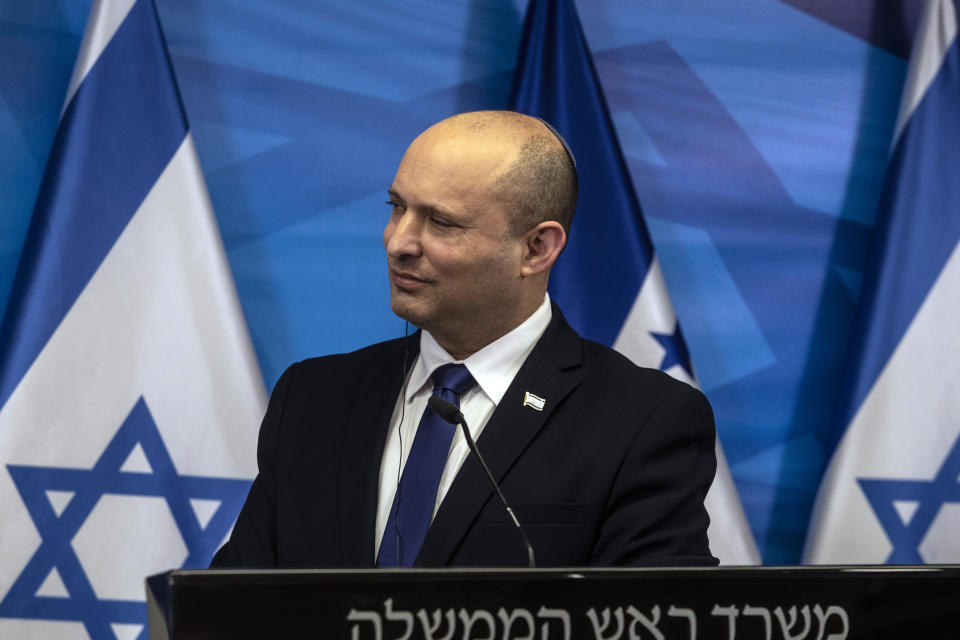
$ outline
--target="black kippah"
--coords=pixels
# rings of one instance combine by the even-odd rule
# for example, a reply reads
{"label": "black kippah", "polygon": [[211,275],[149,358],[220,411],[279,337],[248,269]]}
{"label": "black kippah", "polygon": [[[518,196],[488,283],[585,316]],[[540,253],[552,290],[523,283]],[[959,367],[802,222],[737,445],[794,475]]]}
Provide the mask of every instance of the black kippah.
{"label": "black kippah", "polygon": [[573,152],[565,139],[550,123],[543,119],[538,117],[534,117],[547,127],[550,132],[557,138],[565,150],[573,166],[575,177],[577,169],[576,161]]}

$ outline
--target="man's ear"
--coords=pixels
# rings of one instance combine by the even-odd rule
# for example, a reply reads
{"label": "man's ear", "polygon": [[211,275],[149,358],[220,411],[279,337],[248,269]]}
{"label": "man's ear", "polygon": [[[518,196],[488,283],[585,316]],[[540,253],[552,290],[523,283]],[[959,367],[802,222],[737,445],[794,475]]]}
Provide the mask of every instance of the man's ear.
{"label": "man's ear", "polygon": [[526,277],[548,272],[555,262],[566,243],[566,234],[561,224],[555,221],[543,221],[524,235],[524,250],[521,268],[521,276]]}

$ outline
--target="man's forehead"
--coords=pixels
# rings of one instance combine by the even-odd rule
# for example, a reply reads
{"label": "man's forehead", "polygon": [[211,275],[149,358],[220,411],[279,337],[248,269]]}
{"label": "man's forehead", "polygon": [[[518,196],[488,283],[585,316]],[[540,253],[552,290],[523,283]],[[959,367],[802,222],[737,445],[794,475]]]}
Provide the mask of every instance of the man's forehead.
{"label": "man's forehead", "polygon": [[449,139],[436,144],[417,144],[408,149],[388,190],[390,196],[422,212],[437,212],[453,218],[469,218],[478,212],[477,206],[482,203],[483,208],[499,208],[500,192],[498,179],[513,163],[513,154],[503,150],[498,152],[491,146],[470,147],[460,144],[449,144]]}
{"label": "man's forehead", "polygon": [[482,177],[492,178],[509,168],[519,156],[521,146],[513,139],[502,136],[478,135],[474,132],[451,128],[437,129],[431,128],[416,139],[410,146],[404,156],[398,171],[398,176],[404,173],[421,173],[432,174],[436,172],[454,171],[475,179]]}

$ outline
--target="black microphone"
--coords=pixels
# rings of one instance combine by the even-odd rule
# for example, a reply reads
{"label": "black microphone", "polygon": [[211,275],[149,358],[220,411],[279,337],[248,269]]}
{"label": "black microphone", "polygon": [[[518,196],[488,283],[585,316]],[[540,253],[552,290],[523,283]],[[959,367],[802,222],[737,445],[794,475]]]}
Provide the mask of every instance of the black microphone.
{"label": "black microphone", "polygon": [[428,404],[435,413],[450,424],[460,425],[468,446],[481,465],[489,480],[521,538],[527,550],[529,568],[535,568],[534,550],[523,529],[488,467],[469,431],[468,427],[463,415],[455,405],[433,394],[428,400]]}

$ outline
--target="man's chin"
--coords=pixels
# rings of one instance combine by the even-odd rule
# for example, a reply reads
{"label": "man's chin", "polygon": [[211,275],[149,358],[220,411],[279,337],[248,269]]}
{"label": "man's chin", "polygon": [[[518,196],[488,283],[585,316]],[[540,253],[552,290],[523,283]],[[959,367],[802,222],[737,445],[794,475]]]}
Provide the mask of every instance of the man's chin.
{"label": "man's chin", "polygon": [[393,294],[391,301],[391,308],[394,314],[419,328],[425,328],[425,324],[429,324],[429,314],[423,309],[418,308],[418,305],[409,303],[409,301],[397,299],[403,297]]}

